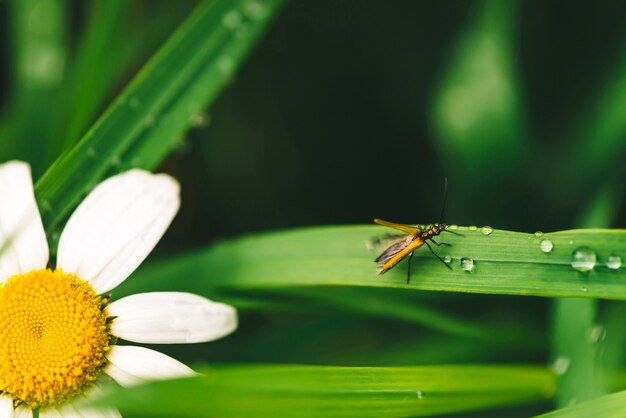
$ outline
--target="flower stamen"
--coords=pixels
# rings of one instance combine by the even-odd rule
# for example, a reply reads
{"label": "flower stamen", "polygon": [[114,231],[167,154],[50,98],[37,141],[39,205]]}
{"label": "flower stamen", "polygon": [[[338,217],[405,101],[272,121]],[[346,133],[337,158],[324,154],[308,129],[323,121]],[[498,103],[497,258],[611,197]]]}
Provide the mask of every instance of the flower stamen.
{"label": "flower stamen", "polygon": [[106,362],[106,354],[109,349],[110,332],[106,315],[103,311],[102,300],[87,282],[60,270],[41,269],[11,277],[0,288],[0,391],[14,400],[15,405],[24,404],[32,408],[60,403],[81,393],[96,379]]}

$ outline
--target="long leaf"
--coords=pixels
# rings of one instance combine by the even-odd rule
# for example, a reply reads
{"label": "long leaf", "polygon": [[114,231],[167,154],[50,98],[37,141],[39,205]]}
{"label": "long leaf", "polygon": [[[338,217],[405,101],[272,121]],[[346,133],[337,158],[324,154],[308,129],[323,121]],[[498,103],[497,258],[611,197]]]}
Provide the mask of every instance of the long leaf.
{"label": "long leaf", "polygon": [[623,391],[607,395],[576,405],[564,408],[545,414],[539,416],[536,418],[577,418],[600,417],[622,417],[626,415],[626,391]]}
{"label": "long leaf", "polygon": [[[204,1],[140,72],[82,139],[77,146],[57,160],[37,183],[36,191],[44,222],[49,234],[85,193],[110,172],[131,166],[153,169],[178,142],[182,134],[192,123],[192,117],[206,107],[233,76],[239,66],[279,8],[282,0],[219,0],[211,2]],[[143,150],[137,159],[136,150]]]}
{"label": "long leaf", "polygon": [[435,366],[380,368],[281,365],[235,365],[201,369],[203,376],[189,379],[153,383],[135,388],[112,391],[98,402],[119,406],[125,416],[142,417],[338,417],[380,417],[429,416],[460,411],[467,411],[541,401],[550,397],[554,389],[554,377],[547,369],[533,366],[484,365],[470,366]]}
{"label": "long leaf", "polygon": [[[385,232],[382,228],[374,226],[345,226],[341,227],[321,227],[274,232],[236,239],[144,267],[124,287],[122,293],[129,293],[149,288],[153,290],[186,290],[204,294],[211,288],[234,289],[266,289],[296,286],[364,286],[497,294],[529,295],[551,297],[589,297],[613,299],[626,299],[626,269],[622,266],[614,270],[604,264],[608,256],[626,257],[626,230],[601,229],[573,230],[542,234],[531,234],[499,230],[486,234],[491,229],[459,228],[465,237],[448,234],[443,238],[454,246],[436,248],[441,257],[451,256],[451,271],[425,249],[416,250],[410,285],[406,283],[406,261],[382,276],[376,274],[373,256],[365,247],[364,240]],[[575,250],[587,247],[597,256],[596,266],[590,271],[583,272],[572,268],[572,255]],[[474,267],[469,272],[461,268],[460,259],[464,257],[473,260]],[[547,248],[546,241],[551,242],[552,250],[546,253],[540,247]]]}

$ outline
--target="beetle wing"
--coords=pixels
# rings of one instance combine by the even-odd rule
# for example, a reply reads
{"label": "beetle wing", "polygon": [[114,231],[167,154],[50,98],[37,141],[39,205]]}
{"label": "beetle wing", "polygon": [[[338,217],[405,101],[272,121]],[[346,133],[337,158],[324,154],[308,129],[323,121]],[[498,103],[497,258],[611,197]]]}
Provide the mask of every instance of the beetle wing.
{"label": "beetle wing", "polygon": [[374,222],[380,225],[392,228],[406,233],[411,235],[415,235],[422,232],[422,228],[418,226],[414,225],[401,224],[387,221],[381,219],[375,218]]}
{"label": "beetle wing", "polygon": [[403,235],[403,236],[389,243],[383,251],[375,260],[375,262],[382,265],[386,263],[390,259],[409,245],[413,239],[413,237],[409,235]]}
{"label": "beetle wing", "polygon": [[394,267],[399,262],[411,253],[423,245],[424,241],[420,239],[415,239],[408,235],[405,239],[396,241],[389,246],[375,261],[380,265],[382,265],[379,274],[382,274]]}

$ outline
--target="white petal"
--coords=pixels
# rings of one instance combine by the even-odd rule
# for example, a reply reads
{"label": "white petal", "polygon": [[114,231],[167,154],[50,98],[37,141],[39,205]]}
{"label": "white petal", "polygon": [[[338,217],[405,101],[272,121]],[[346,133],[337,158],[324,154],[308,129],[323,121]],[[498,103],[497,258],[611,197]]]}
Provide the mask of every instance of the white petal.
{"label": "white petal", "polygon": [[58,252],[58,267],[89,282],[96,291],[101,294],[112,289],[128,277],[147,256],[163,235],[176,213],[180,205],[179,186],[176,180],[165,174],[156,175],[140,170],[131,170],[122,174],[109,178],[94,189],[77,208],[70,218],[60,238]]}
{"label": "white petal", "polygon": [[16,418],[32,418],[33,416],[32,410],[28,408],[23,406],[19,406],[17,409],[15,409],[13,417]]}
{"label": "white petal", "polygon": [[0,395],[0,417],[13,418],[14,416],[14,410],[13,403],[12,399],[6,396]]}
{"label": "white petal", "polygon": [[45,233],[35,199],[30,168],[26,163],[14,161],[0,164],[0,282],[4,282],[11,276],[46,267],[49,254]]}
{"label": "white petal", "polygon": [[131,386],[148,381],[195,376],[195,372],[182,363],[162,353],[142,347],[132,346],[124,346],[114,345],[107,356],[110,363],[105,367],[105,372],[122,386]]}
{"label": "white petal", "polygon": [[116,317],[112,323],[112,331],[115,336],[130,341],[146,343],[158,343],[162,344],[177,343],[193,343],[211,341],[222,337],[234,331],[237,326],[237,311],[231,306],[226,304],[214,302],[195,294],[178,292],[156,292],[132,295],[114,302],[108,307],[108,316]]}
{"label": "white petal", "polygon": [[[102,409],[96,409],[91,407],[77,406],[78,403],[85,400],[84,399],[74,398],[74,400],[55,407],[51,407],[43,408],[40,412],[40,417],[45,418],[121,418],[121,414],[114,408]],[[85,397],[89,398],[100,395],[102,391],[98,386],[92,385],[84,395]],[[78,399],[79,402],[73,402]]]}
{"label": "white petal", "polygon": [[67,414],[68,415],[64,415],[56,408],[47,408],[40,410],[39,414],[40,418],[64,418],[71,417],[71,415]]}

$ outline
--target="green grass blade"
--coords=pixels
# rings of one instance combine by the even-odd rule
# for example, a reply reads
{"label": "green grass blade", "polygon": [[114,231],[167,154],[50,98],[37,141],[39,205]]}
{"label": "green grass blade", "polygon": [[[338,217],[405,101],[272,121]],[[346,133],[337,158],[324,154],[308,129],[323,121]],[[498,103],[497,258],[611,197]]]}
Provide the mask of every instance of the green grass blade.
{"label": "green grass blade", "polygon": [[379,417],[429,416],[460,411],[469,411],[541,401],[551,396],[554,389],[554,376],[545,368],[520,365],[434,366],[378,368],[281,365],[234,365],[200,369],[204,376],[183,380],[158,382],[130,389],[120,389],[108,393],[100,402],[119,406],[126,417],[183,417],[187,416],[220,417],[307,417]]}
{"label": "green grass blade", "polygon": [[558,299],[554,301],[552,320],[554,329],[553,334],[554,367],[559,377],[556,398],[557,405],[561,407],[570,405],[574,402],[581,402],[602,395],[604,391],[602,375],[602,368],[600,363],[598,339],[594,337],[595,327],[594,322],[597,311],[597,301],[592,299],[572,298],[568,299]]}
{"label": "green grass blade", "polygon": [[626,390],[601,397],[585,402],[538,416],[537,418],[565,418],[614,417],[622,417],[626,415]]}
{"label": "green grass blade", "polygon": [[154,128],[146,130],[141,138],[123,155],[120,170],[139,167],[149,169],[156,166],[169,152],[181,142],[183,130],[181,124],[185,126],[194,125],[199,117],[206,117],[201,113],[206,109],[206,104],[214,101],[218,95],[231,81],[237,67],[245,58],[256,41],[262,34],[266,26],[279,9],[283,0],[265,0],[265,4],[246,1],[238,8],[233,6],[233,10],[244,10],[240,13],[227,12],[221,19],[234,35],[216,46],[214,65],[204,68],[192,77],[188,83],[164,111],[162,116],[150,121]]}
{"label": "green grass blade", "polygon": [[[454,245],[449,248],[438,248],[439,255],[452,257],[452,272],[446,268],[425,248],[415,252],[411,284],[406,284],[406,260],[385,275],[376,275],[373,256],[365,247],[364,240],[385,233],[384,228],[373,226],[345,226],[341,227],[320,227],[273,232],[240,238],[144,267],[124,287],[122,292],[135,292],[149,288],[153,290],[177,289],[206,294],[209,288],[236,289],[266,289],[294,286],[365,286],[495,294],[528,295],[550,297],[590,297],[614,299],[626,299],[626,271],[624,267],[613,270],[606,267],[602,262],[610,253],[626,258],[626,230],[606,230],[596,229],[563,231],[536,236],[532,234],[498,230],[486,235],[478,229],[458,228],[466,237],[447,234],[442,239]],[[572,268],[570,263],[572,251],[583,246],[590,247],[597,254],[598,264],[591,272],[581,272]],[[459,267],[460,257],[471,257],[475,266],[472,271],[464,271]],[[545,254],[540,248],[541,240],[550,240],[554,246],[551,252]]]}
{"label": "green grass blade", "polygon": [[[206,106],[231,77],[245,56],[277,11],[282,0],[243,1],[218,0],[211,2],[203,2],[135,78],[83,138],[77,146],[56,161],[37,183],[36,191],[44,222],[50,232],[88,190],[108,173],[125,168],[127,157],[131,164],[151,169],[176,145],[181,135],[190,125],[191,117],[179,110],[187,105],[190,112],[196,112]],[[133,164],[134,150],[144,150],[140,155],[146,159]],[[161,126],[167,120],[167,127]]]}
{"label": "green grass blade", "polygon": [[[555,368],[559,376],[556,398],[556,402],[559,407],[564,407],[570,405],[574,402],[582,402],[605,394],[603,370],[600,353],[599,337],[594,337],[597,327],[597,321],[598,301],[594,299],[567,298],[560,298],[553,301],[552,328],[552,346]],[[599,191],[596,197],[590,201],[581,219],[577,224],[581,227],[608,226],[612,224],[611,209],[615,206],[611,198],[610,189]]]}

